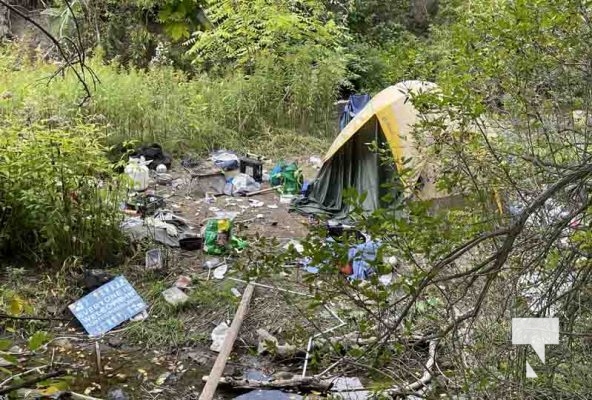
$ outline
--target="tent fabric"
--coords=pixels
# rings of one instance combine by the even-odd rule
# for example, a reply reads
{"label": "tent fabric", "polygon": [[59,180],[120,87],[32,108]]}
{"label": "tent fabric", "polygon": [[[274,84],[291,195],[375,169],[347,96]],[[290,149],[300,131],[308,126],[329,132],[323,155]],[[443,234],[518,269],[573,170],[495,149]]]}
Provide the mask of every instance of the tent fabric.
{"label": "tent fabric", "polygon": [[354,95],[350,96],[341,114],[339,122],[339,130],[342,131],[347,125],[366,105],[370,100],[370,96],[367,94],[360,95]]}
{"label": "tent fabric", "polygon": [[[415,194],[420,200],[427,200],[443,196],[435,187],[436,168],[419,152],[417,144],[411,134],[414,125],[417,121],[417,112],[409,100],[409,93],[435,90],[436,84],[417,81],[406,81],[383,90],[369,101],[366,105],[340,133],[325,155],[323,165],[311,187],[309,197],[294,202],[293,209],[304,214],[324,214],[338,219],[346,217],[349,211],[344,201],[344,191],[348,188],[353,188],[359,193],[366,193],[366,197],[362,205],[365,210],[370,212],[385,205],[385,184],[403,178],[395,173],[404,169],[412,171],[406,178],[414,183],[420,182]],[[394,160],[394,166],[385,166],[380,157],[369,145],[374,142],[391,150]],[[403,182],[406,187],[410,182]]]}
{"label": "tent fabric", "polygon": [[352,140],[348,141],[336,155],[323,164],[316,179],[313,183],[308,198],[298,199],[294,205],[295,210],[303,214],[323,214],[338,219],[346,218],[350,210],[346,204],[344,192],[346,188],[354,188],[357,193],[367,193],[361,205],[364,210],[371,211],[387,205],[382,198],[388,193],[382,184],[394,178],[394,168],[383,164],[379,155],[368,146],[374,142],[380,147],[388,147],[386,140],[379,127],[377,119],[375,118],[368,122]]}

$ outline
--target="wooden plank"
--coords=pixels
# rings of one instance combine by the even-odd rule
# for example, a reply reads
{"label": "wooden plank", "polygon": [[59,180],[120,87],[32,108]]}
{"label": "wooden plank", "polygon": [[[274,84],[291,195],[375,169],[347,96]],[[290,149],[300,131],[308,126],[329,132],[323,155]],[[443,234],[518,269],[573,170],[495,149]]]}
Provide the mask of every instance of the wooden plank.
{"label": "wooden plank", "polygon": [[209,375],[209,377],[200,395],[199,400],[212,400],[225,367],[228,357],[229,357],[241,326],[246,315],[255,287],[253,284],[249,283],[244,292],[240,303],[231,325],[227,332],[219,354]]}

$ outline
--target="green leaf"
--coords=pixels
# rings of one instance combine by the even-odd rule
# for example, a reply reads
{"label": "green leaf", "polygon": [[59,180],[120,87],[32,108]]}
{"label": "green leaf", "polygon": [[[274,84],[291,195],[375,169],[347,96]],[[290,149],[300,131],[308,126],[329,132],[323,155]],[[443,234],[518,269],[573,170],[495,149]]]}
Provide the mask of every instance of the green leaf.
{"label": "green leaf", "polygon": [[0,351],[7,351],[12,345],[12,341],[8,339],[0,339]]}
{"label": "green leaf", "polygon": [[9,313],[14,316],[18,316],[22,314],[25,308],[26,301],[19,296],[18,295],[14,295],[11,299],[9,305]]}
{"label": "green leaf", "polygon": [[28,348],[32,351],[36,350],[37,349],[46,343],[49,342],[50,338],[49,334],[47,332],[41,331],[37,331],[29,338],[28,343]]}
{"label": "green leaf", "polygon": [[165,29],[172,39],[176,41],[184,38],[188,38],[190,34],[189,27],[185,22],[179,21],[171,22],[165,25]]}

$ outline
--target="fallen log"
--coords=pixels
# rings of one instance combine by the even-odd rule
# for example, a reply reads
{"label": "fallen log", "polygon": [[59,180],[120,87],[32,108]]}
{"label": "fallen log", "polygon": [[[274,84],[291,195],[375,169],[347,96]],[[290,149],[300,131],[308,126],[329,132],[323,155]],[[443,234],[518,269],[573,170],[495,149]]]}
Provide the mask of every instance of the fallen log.
{"label": "fallen log", "polygon": [[[306,377],[296,376],[290,379],[274,380],[266,381],[250,380],[242,378],[224,377],[220,378],[219,384],[235,389],[245,390],[260,389],[279,389],[295,391],[303,393],[316,392],[325,393],[329,391],[334,384],[330,381],[321,379],[314,377]],[[205,382],[209,381],[209,376],[205,376],[201,379]]]}
{"label": "fallen log", "polygon": [[240,303],[231,325],[227,332],[218,356],[210,373],[211,379],[207,380],[206,384],[203,389],[198,400],[212,400],[226,364],[228,357],[229,357],[243,321],[246,315],[255,287],[252,283],[249,283],[244,292]]}

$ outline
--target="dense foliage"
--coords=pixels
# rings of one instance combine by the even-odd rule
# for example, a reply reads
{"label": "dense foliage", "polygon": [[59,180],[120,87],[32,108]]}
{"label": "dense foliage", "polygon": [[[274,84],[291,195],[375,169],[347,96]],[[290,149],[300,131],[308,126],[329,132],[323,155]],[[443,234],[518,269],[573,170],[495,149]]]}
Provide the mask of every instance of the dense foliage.
{"label": "dense foliage", "polygon": [[[90,99],[80,108],[81,88],[72,71],[46,85],[36,83],[41,72],[51,74],[56,68],[23,45],[5,45],[0,63],[0,114],[10,122],[1,126],[3,146],[24,157],[0,157],[0,191],[4,222],[0,235],[0,244],[5,252],[28,251],[48,260],[102,254],[104,246],[87,239],[89,234],[108,237],[116,222],[116,191],[108,184],[111,167],[105,162],[103,145],[129,141],[157,141],[176,152],[203,151],[224,147],[258,150],[273,156],[308,154],[331,138],[336,128],[334,101],[348,92],[376,91],[405,79],[435,80],[440,89],[436,94],[409,98],[423,114],[416,138],[435,138],[423,149],[443,167],[439,184],[465,196],[458,209],[436,212],[426,204],[404,202],[394,209],[354,214],[362,228],[383,243],[380,252],[400,260],[396,278],[387,287],[374,278],[363,284],[344,283],[335,273],[335,263],[326,264],[309,283],[319,289],[312,307],[345,295],[358,309],[345,317],[357,336],[353,346],[319,346],[311,362],[312,369],[338,362],[368,373],[376,389],[390,388],[392,396],[410,392],[404,386],[426,370],[426,354],[439,347],[430,393],[475,398],[586,398],[591,391],[588,333],[592,321],[591,294],[589,191],[592,172],[590,161],[591,58],[592,8],[582,1],[446,1],[268,0],[246,1],[133,0],[118,2],[71,2],[71,10],[58,0],[50,12],[55,32],[71,53],[82,47],[90,55],[83,60],[101,78]],[[549,351],[545,365],[533,358],[527,348],[510,346],[511,317],[550,316],[561,318],[561,343]],[[315,263],[346,257],[350,242],[329,245],[314,231],[303,250]],[[258,274],[293,260],[296,254],[270,254],[267,242],[262,249],[252,245],[248,266],[258,263]],[[527,358],[539,375],[539,380],[524,379]],[[381,273],[389,270],[379,261],[374,267]],[[79,39],[75,23],[87,28]],[[354,205],[363,194],[351,194]],[[423,385],[413,393],[425,394]]]}
{"label": "dense foliage", "polygon": [[122,197],[119,183],[113,176],[113,171],[93,126],[78,124],[74,127],[51,126],[57,121],[48,121],[49,125],[26,125],[8,120],[3,122],[0,128],[0,143],[3,153],[0,157],[0,250],[3,255],[38,261],[46,260],[59,263],[72,257],[78,257],[89,262],[107,261],[121,248],[122,238],[119,228],[120,219],[118,212]]}

